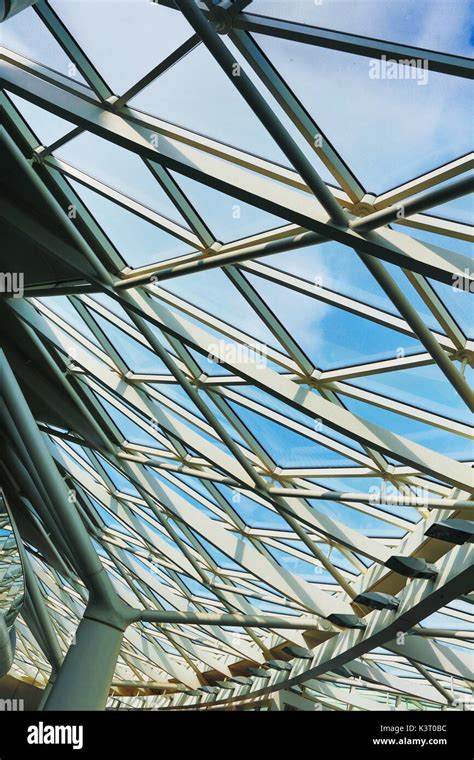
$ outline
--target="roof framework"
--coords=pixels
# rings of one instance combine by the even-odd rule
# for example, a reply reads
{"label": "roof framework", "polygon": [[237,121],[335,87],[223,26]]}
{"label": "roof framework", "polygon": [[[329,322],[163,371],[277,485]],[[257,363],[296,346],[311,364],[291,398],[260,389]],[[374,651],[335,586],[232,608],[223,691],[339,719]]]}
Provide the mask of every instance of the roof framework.
{"label": "roof framework", "polygon": [[[66,54],[82,81],[4,48],[0,60],[3,147],[48,209],[44,218],[7,194],[0,215],[29,245],[37,245],[64,277],[27,278],[22,298],[2,296],[1,311],[17,333],[1,336],[3,384],[11,366],[51,464],[74,497],[70,504],[121,601],[140,611],[124,632],[108,705],[205,710],[235,703],[258,707],[270,698],[280,710],[279,692],[302,709],[450,709],[471,701],[473,549],[449,529],[449,520],[466,531],[473,517],[470,368],[474,365],[472,337],[442,295],[447,290],[473,292],[470,259],[453,243],[473,241],[469,225],[432,210],[472,191],[472,154],[457,157],[378,195],[369,193],[261,47],[256,34],[366,57],[417,58],[431,70],[456,79],[473,76],[468,59],[252,14],[251,3],[162,2],[152,11],[182,14],[190,28],[187,38],[123,93],[113,91],[52,5],[42,0],[29,9]],[[20,472],[12,424],[2,460],[5,501],[32,514],[42,547],[19,525],[40,607],[47,612],[47,634],[29,609],[17,618],[16,674],[46,686],[52,668],[58,668],[88,604],[88,587],[73,558],[76,549],[49,507],[52,492],[38,493]],[[140,111],[130,101],[200,47],[205,47],[287,158],[285,166]],[[298,296],[379,328],[416,347],[375,358],[361,346],[357,363],[341,352],[333,367],[319,362],[291,329],[285,292],[291,305]],[[61,157],[63,148],[85,134],[101,138],[137,158],[177,213],[170,219],[125,187],[115,187]],[[181,253],[138,266],[129,261],[87,205],[92,192],[180,244]],[[188,179],[280,219],[282,225],[223,242],[185,189]],[[328,258],[338,255],[332,244],[351,252],[384,301],[321,282],[309,266],[305,273],[279,266],[279,257],[307,249]],[[251,329],[191,297],[186,282],[198,275],[202,289],[215,287],[212,272],[218,272],[260,329]],[[440,406],[427,387],[426,396],[383,392],[383,379],[396,372],[411,379],[423,367],[435,374],[453,405]],[[19,103],[25,101],[73,125],[48,144],[41,142]],[[428,433],[443,435],[448,444],[432,449]],[[35,373],[23,363],[28,351],[35,351]],[[376,609],[365,594],[380,593]],[[31,393],[42,398],[41,408],[30,402]],[[16,494],[5,470],[16,474]]]}

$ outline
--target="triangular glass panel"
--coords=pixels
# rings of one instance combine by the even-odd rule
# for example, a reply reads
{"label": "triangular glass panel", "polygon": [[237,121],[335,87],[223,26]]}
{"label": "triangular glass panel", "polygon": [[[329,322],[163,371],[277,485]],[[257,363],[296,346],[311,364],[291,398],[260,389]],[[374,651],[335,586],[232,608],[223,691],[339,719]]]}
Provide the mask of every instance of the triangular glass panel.
{"label": "triangular glass panel", "polygon": [[[465,114],[470,112],[472,99],[469,82],[465,79],[446,76],[423,67],[411,67],[351,54],[268,36],[256,35],[258,43],[333,144],[370,193],[379,194],[470,151],[472,137],[470,124]],[[374,135],[383,135],[383,139],[374,139]]]}
{"label": "triangular glass panel", "polygon": [[68,0],[52,0],[51,4],[85,52],[113,90],[120,95],[144,76],[186,40],[194,32],[182,15],[174,10],[157,4],[140,0],[75,0],[73,4]]}
{"label": "triangular glass panel", "polygon": [[100,345],[96,337],[84,321],[69,298],[65,296],[49,296],[39,299],[47,308],[51,310],[65,321],[72,327],[83,335],[89,340],[98,346]]}
{"label": "triangular glass panel", "polygon": [[164,120],[183,127],[226,144],[283,165],[288,165],[288,161],[259,120],[204,45],[200,45],[148,87],[131,100],[129,105]]}
{"label": "triangular glass panel", "polygon": [[117,248],[127,264],[132,268],[142,267],[192,252],[193,248],[187,243],[168,233],[161,228],[88,188],[76,182],[70,181],[74,188],[111,241]]}
{"label": "triangular glass panel", "polygon": [[352,378],[349,383],[385,396],[411,405],[417,409],[427,409],[448,418],[454,418],[462,422],[467,422],[467,409],[461,398],[454,392],[450,383],[436,364],[404,369],[380,374],[376,373],[361,377]]}
{"label": "triangular glass panel", "polygon": [[392,313],[396,313],[395,307],[354,250],[335,241],[324,243],[260,258],[261,263],[299,278],[310,284],[313,289],[315,296],[324,296],[324,289],[347,295],[351,298]]}
{"label": "triangular glass panel", "polygon": [[71,82],[84,83],[84,80],[54,37],[40,19],[32,8],[26,8],[1,24],[1,36],[2,46],[29,59],[48,67],[68,78]]}
{"label": "triangular glass panel", "polygon": [[316,466],[352,466],[352,461],[332,450],[269,419],[237,405],[232,402],[230,405],[246,426],[272,458],[278,466],[302,468]]}
{"label": "triangular glass panel", "polygon": [[238,240],[286,225],[287,221],[254,206],[245,203],[227,194],[214,189],[206,185],[179,174],[171,172],[180,187],[219,241],[224,243]]}
{"label": "triangular glass panel", "polygon": [[30,128],[36,135],[42,145],[48,146],[74,129],[76,125],[63,119],[32,103],[9,92],[9,96],[28,124]]}
{"label": "triangular glass panel", "polygon": [[58,149],[54,155],[93,178],[113,189],[117,190],[125,196],[136,200],[146,208],[150,208],[165,217],[173,220],[186,227],[182,217],[157,181],[139,157],[126,149],[90,133],[83,133]]}
{"label": "triangular glass panel", "polygon": [[[345,399],[348,409],[359,416],[384,428],[388,431],[404,437],[420,445],[454,459],[471,461],[473,455],[473,446],[472,442],[449,431],[434,427],[417,420],[383,409],[371,404],[352,399]],[[396,459],[388,458],[388,461],[400,461]]]}
{"label": "triangular glass panel", "polygon": [[325,370],[332,368],[357,364],[380,359],[405,355],[422,350],[421,344],[407,336],[356,315],[263,279],[250,274],[249,278],[272,309],[274,309],[290,333],[294,337],[318,368]]}
{"label": "triangular glass panel", "polygon": [[236,329],[241,331],[255,341],[260,341],[277,348],[279,345],[274,336],[261,320],[257,313],[240,293],[231,281],[220,268],[216,268],[211,270],[164,281],[163,289],[169,291],[209,313]]}
{"label": "triangular glass panel", "polygon": [[94,312],[93,317],[99,326],[103,331],[132,372],[138,373],[163,374],[169,374],[168,370],[157,354],[116,326],[109,321],[98,314]]}

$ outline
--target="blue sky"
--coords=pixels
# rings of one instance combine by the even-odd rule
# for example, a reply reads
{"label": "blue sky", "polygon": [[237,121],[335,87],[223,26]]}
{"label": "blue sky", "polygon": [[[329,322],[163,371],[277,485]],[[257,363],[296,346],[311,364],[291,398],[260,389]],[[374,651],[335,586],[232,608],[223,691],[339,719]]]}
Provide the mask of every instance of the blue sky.
{"label": "blue sky", "polygon": [[299,0],[253,0],[249,12],[270,16],[341,31],[399,42],[433,50],[450,51],[459,55],[470,55],[470,25],[472,5],[468,0],[399,0],[395,3],[391,0]]}
{"label": "blue sky", "polygon": [[[326,133],[369,190],[379,192],[470,150],[471,127],[468,116],[472,91],[466,81],[429,71],[429,84],[420,87],[416,81],[372,80],[368,78],[369,59],[261,36],[258,41]],[[191,34],[191,29],[179,13],[139,0],[100,2],[52,0],[54,6],[116,93],[120,94]],[[201,45],[133,100],[134,107],[285,164],[286,159],[205,49]],[[365,0],[361,2],[327,1],[320,6],[308,0],[285,2],[260,0],[252,6],[255,11],[289,14],[300,20],[331,27],[341,26],[356,32],[469,54],[468,28],[469,4],[466,0],[391,3],[384,0]],[[30,8],[1,26],[4,44],[68,74],[68,59]],[[328,179],[325,168],[317,162],[318,169]],[[99,143],[92,154],[100,156]]]}
{"label": "blue sky", "polygon": [[[368,191],[381,192],[469,151],[472,143],[472,94],[466,81],[430,71],[426,87],[414,81],[370,80],[368,59],[266,37],[256,39]],[[141,0],[51,1],[53,5],[115,92],[121,94],[193,32],[180,14]],[[134,107],[287,166],[287,160],[202,45],[131,101]],[[470,4],[464,0],[445,1],[326,0],[320,5],[309,0],[254,0],[250,11],[466,55],[471,52],[468,36]],[[258,277],[249,278],[316,364],[322,369],[394,356],[400,347],[407,352],[422,350],[418,342],[305,296],[285,290]],[[186,225],[139,158],[92,135],[82,135],[57,151],[60,157],[158,212]],[[393,312],[393,307],[352,251],[331,243],[265,259],[268,264],[346,294]],[[73,185],[131,267],[141,266],[188,252],[191,248],[79,185]],[[273,337],[220,270],[167,282],[166,288],[263,341],[276,345]],[[428,367],[366,378],[359,385],[465,421],[464,408],[437,367]],[[240,218],[234,218],[235,199],[175,175],[218,239],[231,240],[282,225],[285,221],[240,203]],[[1,26],[3,45],[67,74],[69,60],[30,8]],[[464,439],[353,400],[345,402],[352,411],[432,448],[461,458],[473,455]],[[312,464],[322,460],[315,444],[276,424],[239,409],[241,415],[282,464]],[[15,97],[14,101],[45,144],[65,134],[73,126]],[[162,372],[160,361],[116,331],[114,341],[134,369]],[[464,295],[436,285],[464,329],[472,331],[472,312]],[[464,199],[438,209],[438,213],[467,223],[472,207]],[[270,97],[272,105],[326,181],[332,179]],[[411,230],[412,235],[465,254],[465,243]],[[364,529],[367,520],[338,505],[342,518]],[[408,293],[431,326],[436,326],[412,288]],[[390,271],[408,289],[408,282],[392,267]],[[328,450],[327,462],[335,460]]]}

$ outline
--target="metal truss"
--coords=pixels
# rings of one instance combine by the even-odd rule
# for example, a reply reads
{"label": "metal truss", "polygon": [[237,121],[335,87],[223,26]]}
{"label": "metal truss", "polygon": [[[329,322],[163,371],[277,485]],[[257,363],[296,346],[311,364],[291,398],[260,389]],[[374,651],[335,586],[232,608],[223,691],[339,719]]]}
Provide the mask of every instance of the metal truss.
{"label": "metal truss", "polygon": [[[189,37],[125,92],[114,92],[49,2],[41,0],[30,9],[80,73],[85,85],[13,50],[1,49],[2,144],[47,208],[51,224],[7,194],[0,216],[28,245],[37,245],[58,268],[70,267],[69,279],[26,280],[22,299],[2,292],[0,305],[16,337],[0,335],[2,378],[1,416],[5,424],[1,462],[2,497],[16,515],[28,514],[39,544],[20,522],[31,602],[18,616],[14,674],[45,689],[47,710],[62,706],[61,678],[81,655],[85,688],[90,688],[94,641],[92,597],[108,598],[114,615],[127,610],[109,647],[108,679],[94,691],[95,704],[112,708],[210,709],[227,705],[251,709],[357,710],[454,709],[472,704],[472,589],[473,583],[471,434],[473,342],[440,294],[446,285],[473,292],[470,258],[449,249],[454,240],[473,241],[469,225],[430,213],[433,208],[472,191],[473,155],[460,157],[376,196],[370,195],[258,44],[257,34],[365,57],[424,60],[430,70],[454,77],[472,77],[472,62],[460,57],[254,15],[249,2],[160,1],[188,20]],[[128,102],[200,46],[206,48],[287,158],[285,167],[136,109]],[[368,354],[355,364],[342,354],[337,367],[318,366],[286,323],[285,294],[296,294],[417,343],[414,352],[374,359]],[[157,189],[171,200],[181,223],[150,208],[126,188],[114,188],[60,157],[61,149],[85,132],[100,137],[141,159]],[[188,247],[184,254],[132,268],[89,209],[78,188],[85,188]],[[308,248],[324,252],[331,241],[350,251],[385,298],[385,305],[338,287],[315,285],[312,272],[294,273],[278,267],[279,255]],[[180,184],[183,177],[281,218],[281,226],[226,242],[220,241]],[[270,338],[263,342],[253,333],[192,301],[186,293],[187,278],[200,274],[202,287],[216,269]],[[435,404],[428,388],[425,403],[389,395],[366,381],[432,366],[465,414],[455,418]],[[48,145],[41,144],[14,96],[67,120],[74,128]],[[259,431],[272,424],[272,437],[298,436],[291,464],[281,463]],[[435,434],[445,435],[456,457],[428,447]],[[396,433],[400,421],[423,426],[424,436]],[[417,231],[443,237],[443,247],[417,238]],[[270,285],[283,295],[279,309],[265,296]],[[41,407],[29,409],[23,395],[41,397]],[[21,358],[26,346],[36,357],[33,367]],[[323,164],[333,182],[324,182],[317,167]],[[135,356],[150,357],[144,372]]]}

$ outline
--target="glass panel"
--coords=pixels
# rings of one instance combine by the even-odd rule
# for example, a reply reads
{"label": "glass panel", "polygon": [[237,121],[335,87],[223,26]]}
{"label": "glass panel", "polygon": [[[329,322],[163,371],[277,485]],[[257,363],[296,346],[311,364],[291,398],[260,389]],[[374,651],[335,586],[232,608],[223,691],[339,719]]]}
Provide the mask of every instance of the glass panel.
{"label": "glass panel", "polygon": [[[139,493],[133,484],[121,472],[111,465],[102,456],[97,455],[101,465],[112,482],[115,488],[125,493],[138,496]],[[108,407],[111,414],[115,414],[115,411],[113,407]],[[105,401],[104,406],[108,405]]]}
{"label": "glass panel", "polygon": [[264,342],[273,347],[277,347],[278,343],[272,334],[260,319],[258,315],[241,295],[230,280],[219,268],[208,271],[168,280],[163,282],[163,289],[193,304],[254,339]]}
{"label": "glass panel", "polygon": [[39,107],[9,92],[9,96],[38,138],[41,143],[46,146],[51,144],[68,133],[75,128],[74,124],[58,117]]}
{"label": "glass panel", "polygon": [[[399,536],[404,535],[404,531],[375,518],[371,515],[365,515],[363,512],[336,501],[331,501],[313,500],[309,500],[316,512],[326,515],[348,527],[370,536]],[[381,519],[383,514],[381,511]]]}
{"label": "glass panel", "polygon": [[248,12],[257,14],[345,32],[403,43],[433,50],[449,51],[459,55],[470,55],[469,29],[470,25],[470,5],[468,0],[419,0],[415,3],[410,0],[400,0],[395,4],[389,0],[302,0],[253,0]]}
{"label": "glass panel", "polygon": [[[196,498],[189,491],[189,487],[185,492],[179,481],[183,481],[186,485],[190,485],[194,490],[194,479],[187,479],[183,476],[176,477],[176,482],[171,482],[162,478],[156,471],[152,471],[151,468],[147,468],[149,472],[153,474],[158,483],[163,483],[181,498],[185,498],[191,505],[208,516],[213,519],[219,519],[213,510],[212,510]],[[212,504],[214,501],[210,494],[206,494],[206,499]],[[183,538],[184,541],[184,534],[180,534]]]}
{"label": "glass panel", "polygon": [[156,354],[107,320],[94,313],[94,319],[133,372],[138,373],[169,374],[166,367]]}
{"label": "glass panel", "polygon": [[[205,419],[204,415],[200,412],[183,388],[175,382],[165,383],[153,383],[153,388],[158,392],[183,408],[183,412],[185,415],[185,410],[189,411],[196,417],[204,421]],[[163,407],[167,406],[164,403]]]}
{"label": "glass panel", "polygon": [[459,254],[472,257],[473,253],[473,247],[472,242],[454,237],[444,235],[434,232],[417,229],[411,229],[403,226],[393,225],[393,228],[421,241],[429,243]]}
{"label": "glass panel", "polygon": [[240,418],[263,447],[279,466],[291,468],[301,468],[317,466],[321,467],[328,466],[351,466],[352,462],[341,455],[287,428],[237,405],[231,404]]}
{"label": "glass panel", "polygon": [[453,285],[449,285],[433,280],[428,280],[437,294],[442,298],[443,302],[461,328],[471,340],[474,338],[474,310],[472,300],[473,287],[471,282],[470,286],[465,284],[466,280],[453,281]]}
{"label": "glass panel", "polygon": [[187,177],[171,172],[175,178],[178,184],[199,213],[204,219],[217,239],[223,242],[233,241],[282,226],[288,222],[280,218],[214,189],[202,183],[192,180]]}
{"label": "glass panel", "polygon": [[73,180],[69,181],[109,238],[117,248],[130,268],[137,268],[189,253],[193,251],[193,247],[130,211]]}
{"label": "glass panel", "polygon": [[[306,45],[301,43],[257,35],[257,41],[324,132],[370,193],[378,194],[469,152],[471,148],[471,115],[472,88],[469,81],[422,69],[416,70],[396,65],[393,75],[376,70],[371,59]],[[448,111],[451,119],[445,119]]]}
{"label": "glass panel", "polygon": [[280,515],[254,500],[244,493],[236,493],[227,487],[219,485],[219,490],[247,525],[254,527],[285,530],[288,526],[286,522]]}
{"label": "glass panel", "polygon": [[[426,408],[448,418],[454,418],[462,422],[467,422],[466,408],[460,397],[452,391],[452,387],[439,368],[435,365],[413,368],[380,374],[374,374],[366,377],[352,379],[350,383],[357,386],[406,403],[418,408]],[[427,388],[429,388],[429,398],[427,398]]]}
{"label": "glass panel", "polygon": [[353,249],[334,241],[299,249],[262,258],[262,263],[296,276],[311,284],[315,297],[324,290],[331,290],[348,296],[354,299],[392,313],[397,313],[392,303]]}
{"label": "glass panel", "polygon": [[[395,485],[378,478],[361,477],[354,474],[354,478],[346,475],[338,478],[337,471],[335,477],[320,477],[310,480],[329,490],[349,493],[360,492],[373,497],[374,504],[370,508],[380,514],[380,519],[392,515],[400,517],[405,521],[415,524],[422,518],[416,508],[402,506],[406,491],[399,490]],[[411,485],[410,492],[414,496],[438,498],[438,496],[427,489]],[[352,509],[336,501],[327,501],[333,505],[337,519],[346,522],[344,514],[337,511],[342,507]],[[386,503],[381,506],[375,506],[376,499],[380,499],[386,502],[390,498],[397,498],[399,502],[393,505]],[[313,505],[317,508],[316,500]]]}
{"label": "glass panel", "polygon": [[329,583],[334,583],[332,576],[325,570],[320,567],[281,550],[273,547],[270,550],[273,556],[282,567],[301,578],[305,580]]}
{"label": "glass panel", "polygon": [[1,42],[3,46],[29,59],[49,67],[79,83],[84,83],[83,78],[66,54],[32,8],[27,8],[1,24]]}
{"label": "glass panel", "polygon": [[23,603],[25,591],[25,582],[22,561],[18,546],[15,529],[3,498],[0,498],[0,614],[7,618],[7,626],[11,625]]}
{"label": "glass panel", "polygon": [[249,276],[250,281],[255,285],[270,307],[276,311],[288,330],[314,362],[317,367],[324,370],[382,359],[411,354],[423,349],[419,342],[388,328],[337,308],[257,277]]}
{"label": "glass panel", "polygon": [[111,87],[117,94],[121,94],[147,73],[191,35],[192,31],[182,16],[174,11],[143,0],[76,0],[72,3],[68,0],[52,0],[51,4],[85,52]]}
{"label": "glass panel", "polygon": [[[472,283],[471,290],[465,280],[454,278],[451,285],[428,279],[431,285],[448,310],[468,337],[474,337],[473,320],[474,313],[472,303]],[[440,247],[453,253],[472,258],[473,254],[473,246],[471,242],[420,230],[412,230],[413,237],[426,243]],[[425,319],[427,308],[423,305],[422,312]],[[398,227],[400,231],[406,232],[406,228]],[[439,330],[439,325],[434,328]],[[411,294],[415,293],[412,288]]]}
{"label": "glass panel", "polygon": [[72,301],[68,298],[63,296],[52,296],[50,297],[43,297],[38,300],[44,304],[76,330],[98,346],[100,345],[95,335],[86,324],[74,306]]}
{"label": "glass panel", "polygon": [[[280,413],[289,420],[293,420],[300,423],[306,427],[311,427],[312,416],[304,413],[269,394],[256,386],[244,385],[230,386],[232,389],[245,398],[253,399],[269,410],[268,414],[263,410],[259,413],[273,418],[273,413]],[[334,440],[344,444],[357,451],[363,451],[362,447],[355,441],[349,437],[326,427],[324,434]],[[312,391],[317,395],[317,391]]]}
{"label": "glass panel", "polygon": [[418,420],[411,419],[387,410],[383,410],[372,405],[352,399],[345,399],[347,408],[356,414],[414,442],[457,460],[470,460],[473,456],[473,443],[449,432],[423,423]]}
{"label": "glass panel", "polygon": [[201,45],[129,102],[130,106],[206,136],[284,165],[288,165],[288,161],[237,90],[233,86],[220,67],[205,47]]}
{"label": "glass panel", "polygon": [[[144,429],[132,420],[123,412],[122,412],[104,398],[96,396],[99,402],[104,408],[123,435],[125,439],[133,443],[152,446],[156,448],[162,448],[158,440],[151,435]],[[113,468],[113,479],[116,484],[118,480],[125,483],[130,482]],[[151,417],[148,421],[149,428],[152,429],[152,420]]]}
{"label": "glass panel", "polygon": [[433,207],[427,213],[436,217],[440,217],[444,219],[447,219],[473,226],[474,222],[474,204],[472,196],[464,196],[449,202]]}
{"label": "glass panel", "polygon": [[429,307],[421,297],[410,282],[404,272],[400,267],[384,262],[384,266],[400,289],[409,300],[411,305],[415,308],[418,314],[422,316],[424,321],[428,327],[439,333],[444,333],[443,328],[430,310]]}
{"label": "glass panel", "polygon": [[154,210],[166,217],[174,220],[185,226],[180,214],[140,158],[127,150],[89,133],[84,133],[60,148],[55,154],[59,158],[71,164],[92,177],[117,190],[127,197],[132,198],[145,206]]}

